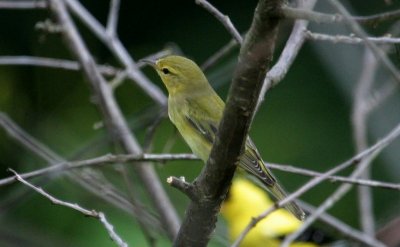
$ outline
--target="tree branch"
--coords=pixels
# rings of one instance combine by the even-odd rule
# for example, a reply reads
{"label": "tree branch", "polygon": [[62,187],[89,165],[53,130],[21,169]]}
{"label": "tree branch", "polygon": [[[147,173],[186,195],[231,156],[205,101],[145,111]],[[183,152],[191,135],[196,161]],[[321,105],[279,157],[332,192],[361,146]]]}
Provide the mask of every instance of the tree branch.
{"label": "tree branch", "polygon": [[13,9],[17,10],[36,9],[43,9],[47,8],[47,2],[45,1],[36,0],[32,1],[17,1],[13,0],[15,1],[0,1],[0,9]]}
{"label": "tree branch", "polygon": [[[365,44],[365,41],[361,38],[352,36],[340,35],[331,35],[319,33],[315,33],[307,30],[305,33],[306,38],[310,40],[321,41],[326,41],[334,43],[356,44]],[[373,43],[378,44],[400,44],[400,38],[387,37],[385,36],[383,37],[366,37],[366,40]]]}
{"label": "tree branch", "polygon": [[65,0],[66,4],[73,14],[77,16],[77,18],[81,20],[84,25],[88,27],[99,40],[106,45],[109,49],[126,69],[129,78],[136,82],[136,84],[140,87],[157,103],[162,106],[165,106],[167,102],[167,98],[166,97],[160,88],[155,85],[138,69],[137,65],[119,39],[119,38],[114,35],[110,35],[105,27],[100,23],[85,9],[79,1],[75,0]]}
{"label": "tree branch", "polygon": [[[282,200],[276,203],[271,207],[258,216],[252,219],[251,220],[248,225],[243,231],[232,246],[239,246],[240,243],[244,238],[249,231],[260,221],[266,217],[271,213],[277,209],[282,207],[287,203],[297,198],[304,193],[314,187],[318,184],[325,180],[330,176],[339,172],[353,164],[359,164],[365,163],[365,161],[378,154],[386,147],[399,137],[400,133],[400,123],[394,129],[381,140],[375,143],[374,145],[352,157],[352,158],[338,165],[324,173],[320,176],[312,179],[308,182]],[[307,217],[306,221],[301,225],[303,226],[309,221],[314,220]],[[323,206],[330,205],[327,204]],[[317,213],[322,213],[318,211]]]}
{"label": "tree branch", "polygon": [[[312,11],[305,9],[295,8],[286,6],[282,8],[282,13],[284,18],[301,19],[310,21],[321,24],[324,23],[330,24],[335,23],[343,23],[346,19],[344,15],[336,14],[329,14]],[[396,20],[400,18],[400,10],[391,11],[382,13],[368,16],[351,16],[352,20],[360,24],[369,25],[375,26],[383,22],[388,21]]]}
{"label": "tree branch", "polygon": [[[106,81],[99,72],[92,57],[75,27],[63,1],[59,0],[50,0],[50,8],[55,15],[62,28],[64,36],[71,51],[76,56],[82,67],[83,71],[89,82],[100,108],[109,131],[121,145],[127,153],[137,154],[142,152],[141,148],[129,129],[117,104],[113,96],[111,87],[108,86]],[[144,184],[144,186],[148,193],[161,218],[164,228],[172,240],[174,238],[179,227],[179,220],[174,208],[164,190],[152,166],[146,164],[142,164],[135,167],[137,173]]]}
{"label": "tree branch", "polygon": [[129,247],[122,239],[114,230],[114,227],[107,220],[104,213],[93,210],[89,210],[82,207],[75,203],[71,203],[64,201],[58,199],[44,191],[42,188],[37,187],[23,179],[18,173],[11,169],[8,169],[15,175],[14,177],[16,180],[27,186],[48,199],[54,204],[70,208],[79,212],[87,216],[93,217],[99,220],[107,231],[110,237],[118,246],[123,247]]}
{"label": "tree branch", "polygon": [[[333,228],[344,236],[363,244],[367,246],[373,244],[377,246],[379,246],[381,243],[371,235],[365,233],[356,229],[334,217],[326,213],[322,213],[319,218],[320,221],[325,223]],[[312,213],[317,209],[313,206],[303,202],[299,202],[300,206],[306,210],[308,212]]]}
{"label": "tree branch", "polygon": [[[362,70],[355,89],[354,96],[351,120],[352,120],[353,139],[356,152],[360,152],[364,150],[368,147],[368,131],[367,120],[369,113],[366,106],[367,104],[368,97],[372,88],[378,66],[377,61],[369,49],[365,49],[363,61]],[[373,203],[372,192],[369,187],[358,187],[358,195],[359,219],[364,232],[372,236],[375,231],[375,224],[373,212]],[[370,169],[368,166],[360,177],[364,179],[370,179]]]}
{"label": "tree branch", "polygon": [[392,75],[399,84],[400,82],[400,73],[395,66],[384,52],[375,44],[367,40],[367,35],[366,33],[355,20],[353,20],[349,13],[341,3],[335,0],[329,0],[330,4],[340,13],[343,15],[345,22],[354,33],[358,36],[364,40],[366,46],[370,49],[377,59],[381,61],[384,66]]}
{"label": "tree branch", "polygon": [[226,29],[239,44],[243,44],[243,40],[240,34],[235,27],[228,16],[223,14],[215,7],[207,1],[205,0],[195,0],[196,3],[208,11],[218,19],[223,25]]}
{"label": "tree branch", "polygon": [[[263,83],[262,89],[258,99],[257,106],[257,110],[264,100],[266,92],[271,88],[280,82],[284,77],[297,56],[300,50],[304,43],[305,39],[304,31],[305,31],[308,25],[307,21],[300,20],[296,21],[290,36],[286,44],[284,49],[275,65],[268,71]],[[312,9],[316,2],[316,0],[309,0],[300,7],[307,9]]]}
{"label": "tree branch", "polygon": [[[22,178],[27,179],[75,169],[99,167],[108,164],[136,162],[141,162],[145,161],[150,162],[160,162],[175,161],[179,160],[184,161],[200,161],[194,154],[183,153],[179,154],[169,154],[165,153],[159,154],[143,153],[145,154],[134,155],[130,154],[126,155],[122,154],[115,155],[109,154],[89,159],[76,161],[64,162],[60,162],[51,166],[24,173],[19,174]],[[353,179],[342,176],[328,176],[327,178],[331,182],[340,182],[385,189],[400,190],[400,184],[396,183],[391,183],[375,180],[357,179]],[[322,176],[324,173],[289,165],[269,163],[264,161],[267,167],[273,170],[278,170],[291,173],[305,176],[316,177]],[[14,177],[10,177],[0,179],[0,186],[8,185],[14,182]]]}
{"label": "tree branch", "polygon": [[[110,182],[94,171],[86,169],[87,170],[73,171],[66,174],[67,177],[79,185],[87,191],[95,195],[119,209],[135,217],[138,221],[145,222],[147,226],[152,226],[152,228],[160,229],[160,225],[157,219],[148,213],[139,212],[136,206],[131,204],[122,193],[113,186]],[[41,174],[50,173],[61,168],[62,166],[66,166],[68,162],[48,147],[31,136],[23,130],[4,113],[0,112],[0,126],[5,130],[7,134],[24,148],[29,150],[35,155],[41,158],[47,162],[49,166],[29,173],[21,174],[24,179],[31,177],[39,176]],[[16,180],[12,177],[1,179],[1,183],[8,184]]]}
{"label": "tree branch", "polygon": [[113,37],[117,36],[117,29],[120,5],[120,0],[110,0],[110,5],[108,18],[107,22],[106,31],[109,36]]}
{"label": "tree branch", "polygon": [[195,201],[191,201],[186,211],[185,218],[173,246],[206,246],[216,223],[218,211],[228,189],[236,167],[234,165],[239,159],[245,142],[263,80],[266,72],[272,59],[278,28],[279,19],[270,16],[276,16],[276,12],[280,10],[281,1],[277,0],[273,1],[260,0],[256,8],[252,24],[241,49],[237,66],[235,70],[226,106],[211,153],[206,165],[194,182],[194,189],[199,199]]}

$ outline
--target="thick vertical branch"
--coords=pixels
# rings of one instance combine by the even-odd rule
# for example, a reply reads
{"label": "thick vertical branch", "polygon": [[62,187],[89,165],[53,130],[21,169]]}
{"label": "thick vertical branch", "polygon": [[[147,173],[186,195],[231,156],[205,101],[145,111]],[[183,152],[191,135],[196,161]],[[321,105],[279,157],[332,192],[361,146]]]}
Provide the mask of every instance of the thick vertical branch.
{"label": "thick vertical branch", "polygon": [[228,189],[235,169],[235,163],[239,160],[248,132],[258,97],[264,77],[272,59],[278,28],[279,21],[276,17],[281,5],[281,0],[260,0],[256,9],[251,27],[245,39],[239,56],[239,60],[235,70],[231,87],[223,117],[221,121],[217,137],[215,141],[208,161],[202,172],[194,183],[195,200],[191,202],[187,209],[185,218],[173,246],[206,246],[211,234],[215,227],[218,211]]}
{"label": "thick vertical branch", "polygon": [[[121,145],[127,153],[135,154],[142,153],[141,148],[131,133],[113,96],[112,90],[98,70],[94,61],[83,41],[79,35],[70,17],[63,1],[59,0],[50,0],[50,7],[62,27],[64,36],[71,51],[76,57],[82,66],[83,71],[88,80],[96,98],[96,102],[100,108],[109,131]],[[178,230],[179,224],[179,220],[174,209],[161,184],[152,166],[144,163],[135,167],[135,168],[160,216],[164,227],[170,238],[174,238]]]}

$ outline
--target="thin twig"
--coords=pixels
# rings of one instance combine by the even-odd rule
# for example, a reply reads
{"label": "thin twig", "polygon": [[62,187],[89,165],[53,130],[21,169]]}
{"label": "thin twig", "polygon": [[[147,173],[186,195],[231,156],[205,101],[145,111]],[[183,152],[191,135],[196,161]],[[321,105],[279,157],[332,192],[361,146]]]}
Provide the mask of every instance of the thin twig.
{"label": "thin twig", "polygon": [[[351,178],[340,176],[328,176],[327,178],[331,182],[338,182],[336,181],[347,183],[371,187],[382,188],[396,190],[400,190],[400,184],[398,183],[389,183],[380,181],[363,179],[359,179]],[[323,173],[315,171],[288,165],[276,164],[269,163],[265,162],[268,167],[274,170],[278,170],[292,173],[302,175],[314,177],[322,176],[324,174]]]}
{"label": "thin twig", "polygon": [[[309,215],[299,228],[294,232],[287,236],[284,240],[281,245],[283,247],[287,247],[298,237],[323,213],[330,208],[348,192],[352,188],[352,184],[343,184],[330,196],[321,204],[318,207],[311,215]],[[382,151],[378,149],[368,157],[362,160],[362,161],[357,167],[353,173],[348,177],[355,178],[361,175],[366,167],[368,167],[374,158]],[[385,245],[377,241],[379,243],[369,243],[368,246],[380,247],[384,247]]]}
{"label": "thin twig", "polygon": [[125,243],[122,239],[114,230],[114,226],[109,223],[105,217],[104,213],[93,210],[89,210],[82,207],[75,203],[66,202],[56,198],[43,190],[43,189],[32,184],[25,180],[14,170],[9,168],[8,170],[14,174],[14,179],[29,187],[49,200],[54,204],[73,209],[85,215],[98,219],[102,223],[104,227],[107,231],[110,237],[118,246],[123,247],[128,247],[127,243]]}
{"label": "thin twig", "polygon": [[343,163],[338,165],[324,173],[320,176],[312,179],[294,192],[290,194],[284,199],[278,202],[273,206],[268,209],[258,216],[252,219],[236,240],[232,246],[238,246],[251,229],[260,221],[271,213],[278,208],[280,208],[289,202],[295,199],[328,178],[330,176],[350,166],[350,165],[359,163],[377,154],[396,139],[397,139],[400,134],[400,123],[387,135],[381,140],[377,142],[372,146],[348,160]]}
{"label": "thin twig", "polygon": [[197,194],[195,193],[194,189],[194,185],[185,181],[185,178],[183,177],[178,178],[173,176],[171,176],[167,178],[167,182],[168,184],[184,193],[189,198],[194,201],[196,201],[199,199]]}
{"label": "thin twig", "polygon": [[354,33],[358,36],[363,39],[366,45],[373,53],[377,59],[381,61],[384,66],[392,75],[399,84],[400,82],[400,73],[385,53],[375,44],[367,40],[367,35],[366,33],[355,20],[351,17],[349,13],[346,9],[339,1],[335,0],[329,0],[330,4],[341,14],[343,15],[345,22]]}
{"label": "thin twig", "polygon": [[[366,42],[361,38],[353,36],[339,35],[330,35],[312,32],[308,30],[305,33],[306,38],[310,40],[321,41],[326,41],[334,43],[356,44],[363,44]],[[365,39],[372,43],[379,44],[400,44],[400,38],[387,37],[385,36],[383,37],[368,37]]]}
{"label": "thin twig", "polygon": [[[368,147],[368,139],[367,141],[368,131],[367,120],[369,113],[366,109],[367,100],[373,84],[378,66],[377,61],[369,49],[365,49],[362,70],[355,90],[352,114],[352,120],[353,138],[356,152],[360,152]],[[364,232],[372,236],[375,231],[372,202],[372,193],[370,187],[358,187],[358,197],[359,211],[360,213],[359,218],[361,222],[361,226]],[[368,166],[360,177],[364,179],[370,179],[370,170]]]}
{"label": "thin twig", "polygon": [[[149,214],[139,213],[134,206],[132,206],[126,198],[110,183],[98,173],[92,170],[85,169],[80,171],[74,171],[66,174],[68,178],[74,181],[87,191],[95,195],[114,206],[137,218],[140,217],[154,228],[159,229],[159,221]],[[31,136],[10,119],[6,114],[0,112],[0,125],[7,133],[10,137],[37,156],[45,160],[51,167],[48,167],[37,170],[31,173],[31,177],[34,177],[36,172],[39,176],[42,170],[45,173],[51,173],[52,170],[57,170],[59,167],[55,164],[62,165],[67,164],[67,161],[48,147]],[[15,181],[12,177],[0,180],[6,184]],[[23,174],[22,178],[26,178]]]}
{"label": "thin twig", "polygon": [[81,20],[84,25],[88,27],[99,40],[108,47],[108,48],[123,65],[128,72],[129,78],[133,80],[140,87],[157,103],[163,106],[167,104],[167,99],[162,90],[151,82],[138,68],[138,66],[129,54],[127,50],[122,44],[118,37],[110,36],[107,31],[105,27],[92,16],[78,0],[64,0],[68,7],[77,18]]}
{"label": "thin twig", "polygon": [[[138,198],[140,198],[138,194],[135,191],[131,177],[129,175],[125,166],[120,165],[118,170],[123,178],[125,185],[127,189],[127,193],[129,197],[130,202],[134,205],[137,211],[140,215],[144,215],[147,213],[146,208],[140,201]],[[142,231],[144,236],[148,243],[150,247],[155,247],[157,239],[153,232],[154,228],[150,225],[149,226],[143,217],[137,217],[137,220],[140,227]]]}
{"label": "thin twig", "polygon": [[43,9],[47,8],[47,1],[35,0],[33,1],[0,1],[0,9],[13,9],[17,10],[36,9]]}
{"label": "thin twig", "polygon": [[[330,24],[335,23],[340,23],[344,22],[346,18],[342,15],[338,14],[329,14],[312,11],[305,9],[295,8],[287,6],[283,6],[282,9],[282,13],[283,17],[287,18],[296,19],[302,19],[322,24],[322,23],[326,23]],[[396,20],[400,18],[400,10],[391,11],[382,13],[368,16],[351,16],[351,20],[352,20],[361,24],[370,25],[375,26],[383,22],[388,21]]]}
{"label": "thin twig", "polygon": [[[276,85],[284,78],[288,71],[298,54],[305,41],[305,36],[304,32],[308,25],[308,21],[300,20],[296,21],[289,38],[286,44],[284,49],[275,65],[268,71],[264,80],[260,95],[259,96],[257,104],[257,111],[264,100],[266,92],[271,88]],[[303,2],[301,7],[305,9],[312,9],[316,2],[316,0],[308,0],[310,1]]]}
{"label": "thin twig", "polygon": [[[150,162],[159,162],[164,163],[170,161],[198,161],[199,159],[193,154],[188,154],[184,153],[180,154],[169,154],[165,153],[157,154],[148,154],[133,155],[125,155],[121,154],[117,155],[109,154],[90,159],[77,161],[63,162],[55,164],[53,166],[40,169],[30,172],[19,174],[25,179],[30,179],[36,177],[69,170],[101,166],[108,164],[149,161]],[[353,179],[341,176],[328,176],[327,178],[331,182],[342,182],[385,189],[400,190],[400,184],[383,182],[382,181],[359,179]],[[277,164],[269,163],[265,161],[265,164],[270,168],[274,170],[278,170],[295,174],[316,177],[323,175],[322,173],[311,170],[289,165]],[[13,176],[6,178],[0,179],[0,187],[14,182]]]}
{"label": "thin twig", "polygon": [[[69,49],[81,64],[83,73],[87,78],[92,91],[96,98],[99,109],[103,115],[103,118],[110,133],[123,148],[125,152],[134,154],[142,153],[141,147],[130,130],[115,100],[112,89],[105,80],[97,69],[95,62],[87,47],[74,24],[66,6],[66,2],[71,2],[72,0],[65,1],[59,0],[50,0],[49,5],[63,31],[63,36]],[[153,166],[142,164],[134,167],[156,209],[161,219],[162,224],[168,235],[173,240],[178,230],[180,224],[179,219],[173,206],[158,178]],[[114,44],[115,38],[110,41]],[[146,85],[155,85],[146,83]],[[159,100],[162,99],[155,97]]]}
{"label": "thin twig", "polygon": [[[338,219],[327,213],[322,213],[319,217],[320,221],[325,223],[333,228],[344,236],[349,237],[349,238],[354,240],[365,245],[370,245],[371,243],[377,246],[380,244],[374,237],[371,237],[374,235],[369,235],[358,230],[341,221]],[[307,211],[308,212],[313,213],[316,209],[315,207],[307,203],[300,201],[299,203],[301,207]]]}
{"label": "thin twig", "polygon": [[113,37],[117,36],[117,31],[116,33],[118,22],[118,17],[120,6],[120,0],[110,0],[110,5],[109,12],[106,29],[107,34],[111,37]]}
{"label": "thin twig", "polygon": [[[70,60],[50,58],[41,57],[23,56],[0,56],[0,65],[14,65],[31,66],[40,67],[55,68],[60,69],[77,71],[81,69],[81,68],[78,62]],[[107,65],[97,65],[98,69],[103,75],[108,76],[113,76],[119,74],[124,70]]]}
{"label": "thin twig", "polygon": [[226,29],[239,44],[243,44],[243,39],[240,34],[235,27],[228,16],[223,14],[215,7],[207,1],[205,0],[195,0],[196,3],[208,11],[218,19],[223,25]]}
{"label": "thin twig", "polygon": [[[82,69],[79,63],[75,61],[62,59],[39,57],[27,56],[0,56],[0,65],[8,66],[11,65],[42,67],[61,69],[67,70],[78,71]],[[99,72],[105,76],[115,76],[115,78],[110,81],[110,86],[114,89],[121,85],[122,81],[128,77],[131,78],[128,71],[108,65],[97,65]],[[142,59],[150,59],[157,58],[171,54],[171,50],[165,49],[158,52],[148,55]],[[144,63],[138,62],[136,67],[140,68],[144,66]]]}

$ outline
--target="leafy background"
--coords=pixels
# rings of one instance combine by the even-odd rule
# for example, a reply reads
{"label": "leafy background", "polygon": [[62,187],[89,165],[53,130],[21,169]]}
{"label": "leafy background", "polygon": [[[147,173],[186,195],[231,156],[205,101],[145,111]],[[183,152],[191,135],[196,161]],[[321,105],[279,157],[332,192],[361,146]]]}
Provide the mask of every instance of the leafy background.
{"label": "leafy background", "polygon": [[[270,91],[251,128],[251,135],[266,161],[324,171],[354,155],[350,116],[353,91],[358,78],[362,62],[363,46],[336,44],[308,41],[300,53],[283,82]],[[11,66],[0,66],[0,110],[6,113],[26,131],[46,144],[63,157],[82,159],[119,151],[109,147],[104,129],[94,127],[101,119],[91,100],[91,94],[81,73],[55,69]],[[184,54],[200,64],[232,38],[216,19],[192,1],[137,1],[122,1],[118,33],[123,43],[129,50],[134,59],[139,59],[172,43],[180,48]],[[18,184],[0,187],[0,241],[13,246],[108,246],[112,245],[102,226],[96,221],[71,210],[50,204],[47,200]],[[35,28],[36,23],[49,18],[49,12],[45,10],[17,11],[0,9],[3,24],[0,29],[0,55],[26,55],[72,59],[59,34],[51,34]],[[82,190],[63,175],[32,180],[57,197],[67,201],[76,202],[85,207],[104,211],[120,235],[132,246],[147,246],[143,235],[134,219]],[[154,120],[157,109],[152,100],[130,81],[126,81],[116,91],[118,102],[135,133],[143,144],[147,126]],[[30,171],[46,165],[43,161],[11,140],[4,131],[0,129],[0,177],[11,176],[6,170],[9,166],[20,172]],[[182,216],[188,201],[180,192],[167,186],[165,180],[169,175],[184,176],[191,181],[201,169],[201,162],[176,161],[165,164],[156,164],[158,174]],[[369,126],[371,144],[400,122],[400,102],[398,93],[388,100],[370,119]],[[373,179],[399,183],[400,170],[398,150],[400,143],[397,139],[373,164]],[[244,32],[249,27],[256,2],[252,0],[235,2],[215,0],[213,4],[229,16],[240,32]],[[400,197],[398,192],[379,189],[374,189],[374,210],[379,227],[399,213]],[[205,73],[222,98],[226,96],[238,51],[237,49]],[[353,190],[329,212],[349,224],[358,228],[357,197]],[[369,1],[347,1],[347,5],[354,15],[367,15],[400,8],[399,2]],[[99,64],[119,65],[105,47],[84,27],[80,26],[80,31]],[[155,153],[162,152],[168,140],[176,136],[173,125],[165,118],[157,131],[153,149]],[[325,182],[304,195],[301,199],[317,205],[339,185]],[[86,0],[81,2],[103,23],[107,20],[108,1]],[[308,180],[304,177],[276,171],[277,176],[290,192]],[[310,29],[328,33],[350,33],[343,25],[321,25],[313,24]],[[284,21],[281,26],[276,56],[283,47],[291,29],[292,21]],[[118,184],[120,178],[114,166],[106,166],[101,168],[105,175]],[[188,148],[179,137],[170,152],[189,152]],[[388,27],[384,25],[367,29],[373,35],[384,35]],[[145,67],[146,74],[160,87],[164,87],[153,71]],[[316,9],[328,12],[333,11],[321,0]],[[224,224],[220,222],[216,233],[222,237],[225,231]],[[224,240],[217,238],[212,241],[213,246],[225,245]],[[169,241],[161,237],[160,246],[170,246]],[[132,182],[140,188],[140,183]]]}

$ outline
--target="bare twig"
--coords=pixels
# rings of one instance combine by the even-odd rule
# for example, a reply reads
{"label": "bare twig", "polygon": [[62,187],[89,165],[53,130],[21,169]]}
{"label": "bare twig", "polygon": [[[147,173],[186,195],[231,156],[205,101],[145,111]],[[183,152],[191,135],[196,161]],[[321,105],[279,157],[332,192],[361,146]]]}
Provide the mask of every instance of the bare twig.
{"label": "bare twig", "polygon": [[[128,153],[137,154],[142,152],[141,148],[131,132],[121,113],[113,96],[112,90],[98,71],[94,61],[85,44],[76,29],[63,1],[59,0],[50,0],[50,9],[55,15],[59,23],[63,28],[63,34],[71,51],[76,57],[82,66],[84,74],[87,77],[94,94],[97,98],[99,107],[103,114],[107,126],[110,132]],[[134,167],[149,195],[160,216],[164,228],[171,239],[175,238],[179,225],[179,219],[174,208],[164,190],[152,166],[146,164],[142,164]]]}
{"label": "bare twig", "polygon": [[[311,11],[306,9],[293,8],[288,6],[284,6],[282,10],[283,17],[295,19],[302,19],[318,23],[342,23],[346,19],[344,15],[320,13],[315,11]],[[361,24],[371,25],[375,26],[383,22],[388,21],[396,20],[400,18],[400,10],[391,11],[369,16],[352,16],[350,19]]]}
{"label": "bare twig", "polygon": [[15,176],[14,177],[16,180],[29,187],[49,200],[54,204],[73,209],[87,216],[93,217],[99,220],[107,231],[110,237],[118,246],[123,247],[129,247],[122,239],[114,230],[114,227],[107,220],[104,213],[93,210],[89,210],[82,207],[75,203],[66,202],[56,198],[43,190],[42,188],[37,187],[23,179],[15,170],[9,169]]}
{"label": "bare twig", "polygon": [[[39,57],[27,56],[0,56],[0,65],[4,65],[8,66],[11,65],[28,66],[43,67],[61,69],[67,70],[78,71],[82,69],[79,63],[75,61],[62,59]],[[108,65],[97,65],[99,72],[105,76],[116,76],[110,83],[113,89],[117,88],[125,78],[129,77],[129,72],[125,70]],[[171,54],[171,50],[161,50],[161,51],[148,55],[142,59],[149,59],[156,58],[164,56]],[[144,66],[143,62],[138,62],[136,67],[140,68]]]}
{"label": "bare twig", "polygon": [[[353,228],[347,224],[334,217],[327,213],[322,213],[319,218],[320,221],[323,222],[332,227],[337,231],[341,233],[342,235],[354,240],[365,245],[370,245],[372,244],[378,247],[381,243],[376,240],[373,236],[365,233]],[[313,213],[316,209],[315,207],[309,204],[300,201],[299,203],[301,207],[307,211],[308,212]]]}
{"label": "bare twig", "polygon": [[[400,184],[398,183],[389,183],[380,181],[363,179],[359,179],[351,178],[340,176],[328,176],[327,178],[331,182],[338,182],[336,181],[347,183],[364,186],[382,188],[396,190],[400,190]],[[274,170],[279,170],[296,174],[315,177],[321,176],[324,174],[323,173],[288,165],[277,164],[267,163],[266,161],[266,165],[270,168]]]}
{"label": "bare twig", "polygon": [[[245,228],[232,246],[239,246],[240,243],[251,229],[261,220],[278,208],[279,208],[303,194],[310,189],[314,187],[321,182],[327,179],[327,177],[332,175],[348,167],[353,164],[363,162],[378,153],[395,140],[400,134],[400,124],[381,140],[377,142],[372,146],[348,160],[343,163],[338,165],[324,173],[320,176],[312,179],[294,192],[289,195],[284,199],[278,202],[272,207],[268,209],[261,214],[255,218],[253,218],[246,228]],[[309,216],[306,221],[310,218]]]}
{"label": "bare twig", "polygon": [[[297,56],[299,51],[304,43],[305,39],[304,31],[305,31],[308,25],[307,21],[298,20],[296,21],[291,34],[276,64],[268,71],[263,83],[262,89],[258,99],[257,106],[257,110],[264,100],[266,92],[271,88],[280,82],[284,77]],[[308,9],[312,9],[316,2],[316,0],[311,0],[309,1],[303,2],[303,8]]]}
{"label": "bare twig", "polygon": [[110,0],[110,4],[109,13],[108,17],[106,30],[107,34],[111,37],[113,37],[117,36],[117,31],[116,33],[118,22],[118,17],[120,5],[120,0]]}
{"label": "bare twig", "polygon": [[[363,44],[366,42],[361,38],[352,36],[340,35],[330,35],[318,33],[315,33],[307,30],[305,34],[307,39],[311,40],[320,41],[326,41],[336,43],[357,44]],[[400,38],[387,37],[385,36],[383,37],[368,37],[365,39],[372,43],[379,44],[400,44]]]}
{"label": "bare twig", "polygon": [[[23,56],[0,56],[0,65],[18,65],[27,66],[44,67],[61,69],[77,71],[81,69],[79,63],[75,61],[69,60],[50,58],[41,57]],[[117,75],[122,72],[122,70],[108,65],[97,65],[98,69],[102,74],[106,76],[110,76]]]}
{"label": "bare twig", "polygon": [[226,29],[239,44],[243,44],[243,40],[240,34],[235,27],[228,16],[223,14],[216,8],[206,0],[195,0],[196,3],[208,11],[218,19],[223,25]]}
{"label": "bare twig", "polygon": [[[20,174],[24,179],[28,179],[41,176],[73,169],[86,168],[97,166],[102,166],[108,164],[122,163],[147,161],[150,162],[160,162],[164,163],[170,161],[174,161],[178,160],[185,161],[195,161],[200,160],[193,154],[171,154],[164,153],[160,154],[153,154],[125,155],[121,154],[117,155],[108,154],[94,158],[85,160],[65,162],[61,162],[53,165],[53,166],[40,169],[30,172]],[[328,176],[327,178],[331,182],[336,182],[336,181],[379,188],[396,190],[400,190],[400,184],[383,182],[382,181],[359,179],[353,179],[341,176]],[[268,167],[274,170],[278,170],[301,175],[316,177],[323,175],[323,173],[288,165],[268,163],[264,162]],[[0,179],[0,187],[14,182],[13,176],[6,178]]]}
{"label": "bare twig", "polygon": [[35,0],[33,1],[0,1],[0,9],[13,9],[17,10],[36,9],[43,9],[47,8],[47,1]]}
{"label": "bare twig", "polygon": [[[82,170],[78,172],[74,171],[66,174],[72,181],[74,181],[88,191],[114,206],[135,217],[140,217],[155,229],[159,228],[159,221],[150,215],[138,212],[135,207],[131,205],[127,199],[111,184],[98,173],[90,170]],[[4,113],[0,112],[0,125],[7,133],[11,137],[24,147],[39,157],[43,159],[51,165],[51,167],[43,168],[32,172],[30,177],[34,177],[35,173],[40,174],[41,171],[50,173],[53,169],[57,170],[56,164],[62,165],[68,162],[45,145],[31,136],[23,130],[10,119]],[[12,177],[0,180],[6,184],[15,181]],[[23,174],[22,178],[27,178]]]}
{"label": "bare twig", "polygon": [[[121,169],[116,168],[121,174],[123,178],[128,194],[130,202],[134,205],[139,215],[144,215],[147,213],[146,208],[140,201],[138,198],[140,198],[137,194],[134,189],[133,182],[127,171],[126,167],[121,168],[122,164],[120,167]],[[147,224],[147,223],[143,217],[137,217],[137,220],[140,227],[150,247],[155,247],[156,245],[156,236],[154,236],[153,230],[152,226]]]}
{"label": "bare twig", "polygon": [[373,43],[368,41],[366,32],[362,29],[356,21],[352,19],[349,13],[346,9],[341,3],[336,0],[328,0],[331,4],[338,12],[342,14],[345,21],[345,22],[354,33],[358,36],[363,39],[366,45],[373,53],[377,59],[381,61],[384,66],[392,75],[396,80],[399,84],[400,82],[400,73],[387,56],[382,50]]}
{"label": "bare twig", "polygon": [[[367,138],[368,134],[367,125],[367,118],[369,113],[366,107],[369,93],[373,84],[378,63],[369,49],[365,49],[362,70],[356,87],[352,113],[352,120],[353,136],[356,152],[360,152],[368,147],[368,142]],[[372,193],[369,187],[358,187],[359,209],[360,214],[359,217],[363,231],[372,236],[375,231],[372,201]],[[370,170],[368,166],[361,175],[361,178],[366,179],[370,179]]]}
{"label": "bare twig", "polygon": [[[306,229],[324,212],[330,208],[351,189],[352,185],[350,184],[343,184],[329,197],[321,204],[318,207],[312,214],[307,217],[307,218],[297,230],[291,234],[287,236],[280,246],[287,247]],[[381,150],[376,150],[372,155],[362,160],[362,161],[358,166],[356,170],[350,175],[350,178],[355,178],[361,175],[366,167],[368,167],[373,159],[378,155]],[[376,244],[370,243],[369,246],[384,247],[385,245],[381,243]]]}
{"label": "bare twig", "polygon": [[139,69],[138,71],[138,66],[129,54],[129,53],[126,49],[122,44],[118,37],[110,36],[104,26],[99,23],[82,5],[79,1],[75,0],[65,0],[67,7],[71,9],[72,13],[76,15],[82,22],[85,25],[90,29],[99,40],[105,44],[108,48],[123,65],[128,73],[129,78],[135,81],[137,85],[143,89],[155,102],[161,105],[166,105],[167,99],[162,90],[152,83],[149,80]]}
{"label": "bare twig", "polygon": [[200,198],[196,197],[199,196],[195,193],[194,189],[194,185],[190,183],[186,182],[184,177],[176,178],[178,177],[175,177],[171,176],[167,178],[167,183],[173,187],[181,191],[182,192],[191,199],[191,200],[196,201]]}

